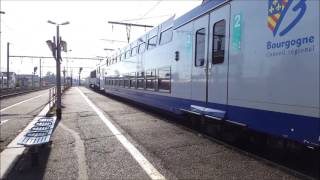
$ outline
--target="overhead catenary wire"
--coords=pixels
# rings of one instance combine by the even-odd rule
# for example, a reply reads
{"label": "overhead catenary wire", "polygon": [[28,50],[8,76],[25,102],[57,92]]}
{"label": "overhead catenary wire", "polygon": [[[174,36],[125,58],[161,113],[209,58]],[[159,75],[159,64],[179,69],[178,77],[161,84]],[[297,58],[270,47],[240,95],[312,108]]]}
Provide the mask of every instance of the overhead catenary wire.
{"label": "overhead catenary wire", "polygon": [[[125,21],[108,21],[109,24],[112,24],[112,32],[113,30],[113,25],[116,24],[121,25],[125,25],[126,27],[126,31],[128,44],[130,42],[131,28],[132,26],[143,27],[145,28],[145,32],[147,27],[151,28],[154,26],[142,24],[125,23],[123,22]],[[142,19],[151,12],[160,4],[162,0],[158,0],[156,4],[149,9],[140,19]]]}
{"label": "overhead catenary wire", "polygon": [[[13,55],[8,56],[11,58],[39,58],[48,59],[52,59],[55,57],[45,56],[27,56]],[[69,59],[84,60],[101,60],[101,58],[97,58],[83,57],[61,57],[64,58]]]}
{"label": "overhead catenary wire", "polygon": [[168,14],[166,15],[154,16],[150,17],[142,18],[129,19],[118,21],[121,22],[125,22],[136,21],[148,19],[155,18],[159,18],[163,17],[174,16],[172,14]]}
{"label": "overhead catenary wire", "polygon": [[156,4],[147,11],[141,18],[145,17],[147,15],[151,12],[160,4],[162,0],[159,0]]}

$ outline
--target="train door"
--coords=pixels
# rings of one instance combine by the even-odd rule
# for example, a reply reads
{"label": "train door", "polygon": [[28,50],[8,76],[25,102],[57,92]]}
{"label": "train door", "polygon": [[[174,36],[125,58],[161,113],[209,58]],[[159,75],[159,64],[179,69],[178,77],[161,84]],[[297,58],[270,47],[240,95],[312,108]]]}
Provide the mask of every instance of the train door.
{"label": "train door", "polygon": [[227,87],[228,79],[228,73],[229,49],[228,51],[229,43],[229,32],[230,6],[231,5],[227,4],[222,7],[213,11],[210,13],[209,30],[209,37],[208,64],[207,87],[207,103],[211,103],[223,105],[227,104],[227,99],[228,85]]}
{"label": "train door", "polygon": [[194,21],[194,37],[193,35],[194,47],[193,59],[192,68],[192,73],[191,71],[192,76],[191,81],[192,81],[191,92],[191,99],[205,102],[206,100],[206,95],[205,91],[206,91],[207,64],[208,36],[208,31],[209,33],[208,26],[209,16],[208,14],[199,18]]}

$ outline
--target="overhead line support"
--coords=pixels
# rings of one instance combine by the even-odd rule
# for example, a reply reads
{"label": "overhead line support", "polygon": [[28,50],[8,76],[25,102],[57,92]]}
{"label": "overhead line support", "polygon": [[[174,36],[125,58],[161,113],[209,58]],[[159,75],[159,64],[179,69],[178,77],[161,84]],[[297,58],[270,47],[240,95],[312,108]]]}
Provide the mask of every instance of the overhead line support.
{"label": "overhead line support", "polygon": [[154,26],[142,24],[126,23],[122,22],[110,21],[107,22],[110,24],[124,25],[126,26],[127,38],[128,44],[130,41],[131,27],[133,26],[140,27],[149,28],[153,28]]}

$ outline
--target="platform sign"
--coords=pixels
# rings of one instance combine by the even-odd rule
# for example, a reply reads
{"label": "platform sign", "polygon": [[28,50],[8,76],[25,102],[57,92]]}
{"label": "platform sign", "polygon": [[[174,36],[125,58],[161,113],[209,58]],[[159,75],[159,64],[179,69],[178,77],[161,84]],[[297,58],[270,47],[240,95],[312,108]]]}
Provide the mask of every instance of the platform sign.
{"label": "platform sign", "polygon": [[240,51],[241,45],[241,32],[242,20],[242,16],[240,12],[239,14],[235,14],[232,19],[232,46],[233,50]]}

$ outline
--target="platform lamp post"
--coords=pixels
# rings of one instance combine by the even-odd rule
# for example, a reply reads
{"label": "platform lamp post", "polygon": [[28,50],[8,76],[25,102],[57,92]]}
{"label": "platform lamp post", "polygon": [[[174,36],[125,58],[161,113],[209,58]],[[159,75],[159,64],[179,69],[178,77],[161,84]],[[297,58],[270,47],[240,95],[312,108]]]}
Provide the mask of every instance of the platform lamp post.
{"label": "platform lamp post", "polygon": [[32,75],[32,89],[34,89],[34,77],[36,73],[37,69],[37,67],[34,67]]}
{"label": "platform lamp post", "polygon": [[81,66],[79,69],[79,87],[81,84],[81,78],[80,80],[81,73],[83,69]]}
{"label": "platform lamp post", "polygon": [[66,25],[70,23],[68,21],[59,24],[49,20],[47,22],[51,24],[56,25],[56,38],[53,39],[53,42],[49,40],[47,41],[46,41],[48,45],[51,50],[56,61],[56,82],[57,92],[56,107],[56,111],[57,119],[60,120],[61,118],[62,113],[61,112],[61,79],[60,70],[61,52],[61,38],[59,33],[59,29],[60,25]]}
{"label": "platform lamp post", "polygon": [[10,62],[10,44],[11,43],[7,42],[7,87],[9,90],[9,80],[10,78],[9,73],[10,67],[9,69],[10,64],[9,60]]}

